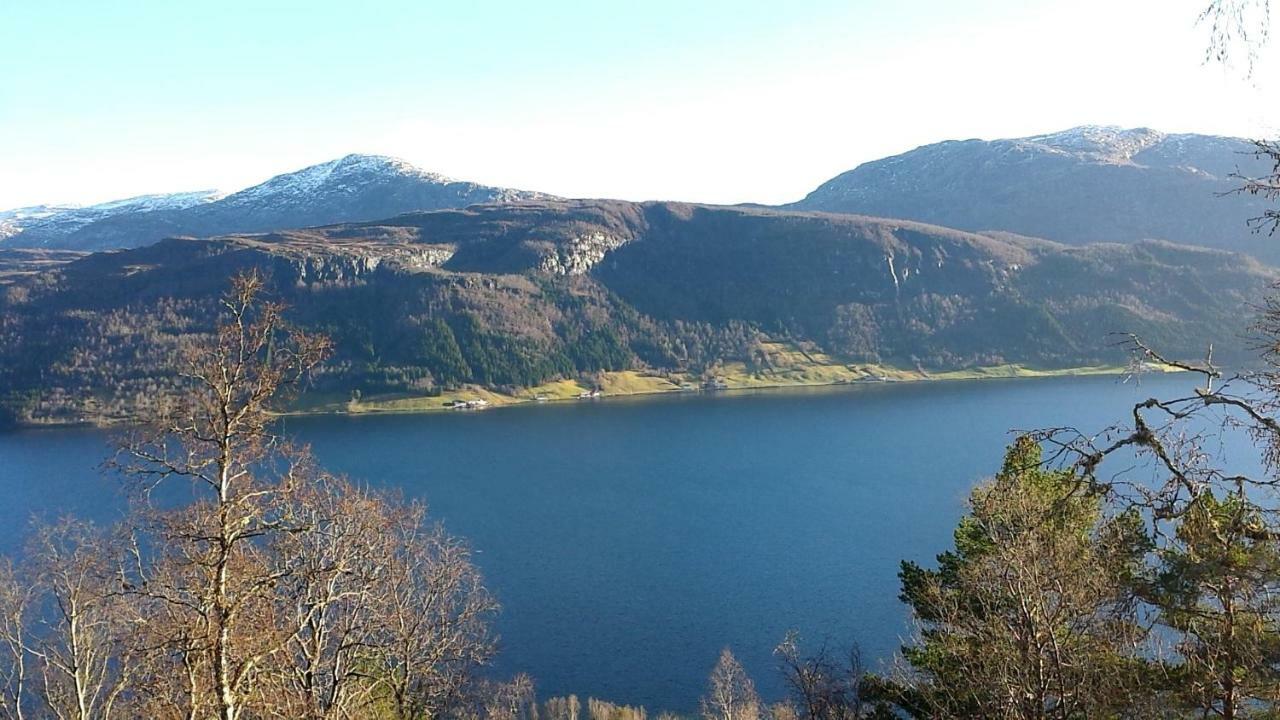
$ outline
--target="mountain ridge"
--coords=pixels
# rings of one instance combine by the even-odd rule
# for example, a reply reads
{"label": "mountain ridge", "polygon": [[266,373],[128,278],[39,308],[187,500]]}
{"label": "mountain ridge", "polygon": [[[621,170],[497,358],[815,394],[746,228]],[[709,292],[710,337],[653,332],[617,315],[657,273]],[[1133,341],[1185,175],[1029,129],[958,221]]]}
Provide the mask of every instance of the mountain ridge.
{"label": "mountain ridge", "polygon": [[[1272,263],[1280,263],[1280,248],[1248,230],[1245,221],[1262,213],[1267,204],[1259,198],[1233,193],[1235,173],[1258,174],[1268,169],[1250,154],[1254,146],[1244,139],[1191,133],[1165,133],[1147,128],[1090,125],[1022,138],[947,140],[862,164],[823,183],[802,200],[778,207],[784,210],[807,210],[902,218],[970,231],[1006,231],[1075,244],[1161,239],[1246,252]],[[352,154],[273,177],[231,194],[203,192],[147,196],[81,208],[42,206],[0,212],[0,246],[94,251],[138,246],[173,236],[209,236],[375,220],[406,212],[466,207],[472,204],[558,199],[549,194],[481,185],[429,172],[390,156]]]}
{"label": "mountain ridge", "polygon": [[149,194],[108,201],[87,206],[71,205],[39,205],[0,211],[0,243],[28,232],[50,235],[64,235],[73,233],[89,225],[116,215],[137,212],[152,212],[164,210],[179,210],[220,199],[225,195],[215,190]]}
{"label": "mountain ridge", "polygon": [[911,219],[971,231],[1002,230],[1074,244],[1160,239],[1245,252],[1273,263],[1280,262],[1280,248],[1248,229],[1247,219],[1261,215],[1267,206],[1264,199],[1231,192],[1239,185],[1234,174],[1261,175],[1271,168],[1253,155],[1254,144],[1241,138],[1107,126],[1083,126],[1063,131],[1020,138],[952,140],[925,145],[900,154],[863,163],[823,183],[801,200],[781,207],[792,209],[855,213]]}
{"label": "mountain ridge", "polygon": [[502,202],[555,197],[543,193],[488,186],[422,170],[404,160],[382,155],[351,154],[280,175],[234,193],[175,193],[108,202],[82,209],[48,206],[42,217],[18,218],[19,209],[0,213],[0,241],[6,247],[94,251],[136,247],[174,236],[209,236],[240,232],[255,232],[375,219],[410,211],[459,207],[482,202]]}

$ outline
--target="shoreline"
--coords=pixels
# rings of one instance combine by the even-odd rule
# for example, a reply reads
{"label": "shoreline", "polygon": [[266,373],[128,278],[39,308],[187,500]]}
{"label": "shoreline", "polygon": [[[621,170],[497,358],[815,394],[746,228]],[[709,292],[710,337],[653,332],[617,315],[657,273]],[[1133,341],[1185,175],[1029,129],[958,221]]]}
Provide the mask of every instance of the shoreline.
{"label": "shoreline", "polygon": [[[757,374],[725,377],[722,384],[710,386],[693,385],[681,376],[652,374],[641,371],[620,371],[601,374],[600,395],[586,396],[593,389],[577,380],[564,380],[508,394],[477,386],[468,386],[436,395],[396,395],[322,404],[281,413],[281,417],[408,415],[448,412],[480,412],[498,408],[548,404],[559,404],[680,395],[735,395],[756,391],[779,391],[822,388],[885,387],[900,384],[1077,377],[1120,376],[1133,372],[1129,366],[1104,365],[1046,369],[1028,367],[1018,363],[947,371],[933,372],[876,366],[882,373],[874,375],[865,372],[866,365],[859,368],[860,376],[854,379],[796,376],[793,369],[786,374]],[[1143,371],[1163,374],[1181,372],[1177,368],[1149,365]],[[481,401],[481,406],[455,407],[451,404]]]}
{"label": "shoreline", "polygon": [[[1124,375],[1133,371],[1125,365],[1101,365],[1060,368],[1033,368],[1018,363],[934,372],[877,365],[829,363],[809,356],[804,363],[749,372],[741,363],[724,365],[711,381],[698,381],[683,373],[662,374],[633,370],[599,373],[595,388],[577,380],[561,380],[509,393],[471,385],[434,395],[383,395],[344,401],[314,396],[312,402],[277,414],[282,418],[345,416],[411,415],[450,412],[479,412],[497,408],[549,404],[559,404],[680,395],[737,395],[751,391],[779,391],[822,388],[885,387],[900,384]],[[131,425],[127,420],[98,418],[61,422],[18,423],[0,428],[0,432],[86,428],[117,428]],[[1181,371],[1176,368],[1147,364],[1142,372],[1163,374]],[[470,402],[478,406],[459,408],[450,404]],[[600,390],[598,395],[590,396],[592,390]]]}

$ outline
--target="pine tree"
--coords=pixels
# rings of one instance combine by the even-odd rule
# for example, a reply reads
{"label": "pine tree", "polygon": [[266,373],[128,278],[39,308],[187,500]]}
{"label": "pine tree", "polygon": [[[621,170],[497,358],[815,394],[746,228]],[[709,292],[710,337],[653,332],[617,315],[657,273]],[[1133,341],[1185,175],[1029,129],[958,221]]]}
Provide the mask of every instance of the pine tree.
{"label": "pine tree", "polygon": [[902,598],[911,608],[920,628],[918,641],[902,651],[910,667],[898,677],[873,679],[870,692],[915,717],[1071,718],[1105,716],[1124,709],[1127,717],[1139,712],[1136,685],[1144,664],[1132,650],[1142,638],[1129,588],[1140,573],[1142,559],[1149,545],[1134,514],[1106,518],[1100,498],[1084,491],[1070,471],[1045,469],[1038,443],[1024,436],[1009,448],[1000,474],[971,493],[968,513],[955,530],[955,549],[939,555],[936,570],[905,561],[901,569]]}
{"label": "pine tree", "polygon": [[1162,551],[1159,570],[1149,599],[1158,609],[1160,622],[1176,639],[1177,663],[1171,667],[1172,684],[1181,703],[1208,717],[1237,718],[1262,706],[1280,701],[1280,626],[1276,625],[1280,608],[1280,548],[1260,509],[1237,491],[1220,498],[1207,491],[1196,497],[1179,520],[1173,543]]}

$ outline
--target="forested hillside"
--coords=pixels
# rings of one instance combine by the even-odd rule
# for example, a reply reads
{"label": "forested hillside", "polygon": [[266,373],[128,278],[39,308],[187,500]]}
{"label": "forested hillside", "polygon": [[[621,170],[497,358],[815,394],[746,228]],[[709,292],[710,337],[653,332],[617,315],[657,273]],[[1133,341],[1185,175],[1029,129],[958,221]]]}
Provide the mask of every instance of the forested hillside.
{"label": "forested hillside", "polygon": [[313,379],[312,391],[334,397],[391,393],[428,394],[465,384],[508,389],[625,368],[712,374],[719,363],[738,360],[755,373],[771,371],[761,344],[778,341],[843,362],[937,370],[1010,363],[1056,368],[1123,361],[1109,332],[1138,332],[1171,353],[1199,355],[1213,342],[1221,360],[1241,359],[1250,318],[1240,310],[1278,277],[1276,271],[1240,255],[1155,242],[1077,247],[1010,235],[973,234],[917,223],[852,216],[659,203],[553,201],[412,214],[385,221],[268,234],[168,240],[146,247],[51,264],[32,274],[9,268],[0,298],[0,382],[9,419],[30,422],[112,418],[163,395],[171,362],[193,338],[206,331],[229,275],[253,267],[267,274],[270,294],[288,305],[292,321],[333,337],[338,353]]}

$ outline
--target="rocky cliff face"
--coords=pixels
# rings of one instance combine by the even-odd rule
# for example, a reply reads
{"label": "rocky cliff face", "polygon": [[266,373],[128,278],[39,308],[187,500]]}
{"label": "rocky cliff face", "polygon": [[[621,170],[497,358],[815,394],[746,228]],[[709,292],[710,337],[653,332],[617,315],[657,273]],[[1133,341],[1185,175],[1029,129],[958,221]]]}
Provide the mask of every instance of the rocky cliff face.
{"label": "rocky cliff face", "polygon": [[822,184],[792,208],[904,218],[972,231],[1002,230],[1074,244],[1161,239],[1245,252],[1270,261],[1280,260],[1280,246],[1250,232],[1245,221],[1261,214],[1266,204],[1259,198],[1228,194],[1237,184],[1232,173],[1259,174],[1269,169],[1252,155],[1253,144],[1241,139],[1188,134],[1165,134],[1153,130],[1089,126],[1047,135],[993,141],[971,140],[942,142],[864,164]]}
{"label": "rocky cliff face", "polygon": [[549,244],[538,265],[540,271],[557,275],[582,275],[591,271],[609,252],[618,248],[628,241],[623,238],[609,235],[603,232],[594,232],[574,237],[562,244]]}

